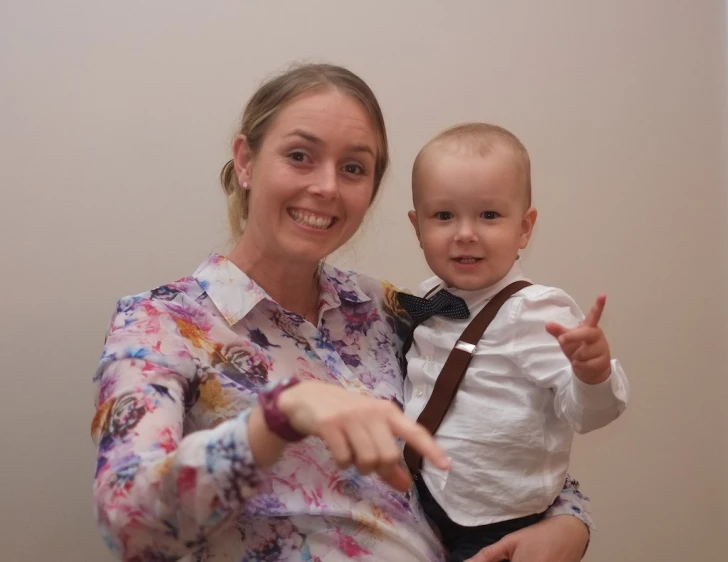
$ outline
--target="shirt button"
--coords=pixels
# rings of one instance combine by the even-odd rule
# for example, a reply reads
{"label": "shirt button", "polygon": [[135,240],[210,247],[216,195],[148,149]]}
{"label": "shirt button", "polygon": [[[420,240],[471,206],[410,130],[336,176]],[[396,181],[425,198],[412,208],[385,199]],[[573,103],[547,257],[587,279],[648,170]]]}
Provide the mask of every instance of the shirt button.
{"label": "shirt button", "polygon": [[423,358],[426,363],[430,361],[430,360],[429,356],[424,356],[424,358]]}
{"label": "shirt button", "polygon": [[415,392],[416,396],[421,397],[423,396],[423,390],[418,388]]}

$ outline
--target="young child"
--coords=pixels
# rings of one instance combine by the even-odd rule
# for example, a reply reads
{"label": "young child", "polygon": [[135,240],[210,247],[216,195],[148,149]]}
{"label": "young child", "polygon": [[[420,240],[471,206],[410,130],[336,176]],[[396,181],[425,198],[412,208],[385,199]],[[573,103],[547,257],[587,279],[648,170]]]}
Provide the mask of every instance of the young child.
{"label": "young child", "polygon": [[[576,303],[561,289],[534,284],[517,292],[506,301],[478,344],[458,391],[435,436],[453,460],[450,471],[442,471],[424,462],[417,484],[425,511],[439,529],[452,560],[464,560],[513,531],[538,521],[560,492],[566,478],[573,432],[585,433],[609,424],[625,410],[629,386],[620,364],[611,358],[607,341],[598,324],[606,300],[601,296],[585,318]],[[530,161],[526,149],[512,133],[493,125],[474,123],[456,126],[439,134],[422,149],[414,163],[412,181],[414,210],[408,213],[430,269],[437,275],[421,284],[419,295],[433,295],[443,288],[466,302],[471,318],[461,319],[434,316],[416,326],[407,359],[407,379],[405,385],[405,412],[416,420],[424,408],[444,363],[466,326],[494,295],[512,282],[525,279],[518,261],[519,251],[527,247],[538,213],[531,205]]]}

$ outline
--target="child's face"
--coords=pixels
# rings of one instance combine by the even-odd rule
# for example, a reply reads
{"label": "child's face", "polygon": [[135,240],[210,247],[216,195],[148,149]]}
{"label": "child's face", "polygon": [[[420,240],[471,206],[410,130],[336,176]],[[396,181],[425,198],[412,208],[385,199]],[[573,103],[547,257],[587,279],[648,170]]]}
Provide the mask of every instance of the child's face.
{"label": "child's face", "polygon": [[439,150],[426,156],[418,169],[414,211],[409,214],[428,264],[434,273],[452,287],[468,290],[477,290],[491,286],[499,281],[509,272],[517,258],[519,250],[527,246],[536,218],[536,210],[527,207],[527,197],[522,174],[513,155],[505,148],[497,148],[487,156],[457,154]]}

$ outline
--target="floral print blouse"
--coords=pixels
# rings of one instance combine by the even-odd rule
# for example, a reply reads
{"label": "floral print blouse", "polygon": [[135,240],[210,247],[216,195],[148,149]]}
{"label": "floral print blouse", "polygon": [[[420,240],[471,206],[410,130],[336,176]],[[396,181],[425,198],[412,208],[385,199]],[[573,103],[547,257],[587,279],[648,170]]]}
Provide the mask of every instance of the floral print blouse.
{"label": "floral print blouse", "polygon": [[[394,287],[359,274],[325,266],[322,272],[318,327],[283,309],[233,263],[219,255],[211,255],[191,277],[118,301],[95,378],[97,410],[91,431],[98,450],[94,489],[97,519],[107,544],[122,560],[138,562],[187,561],[432,561],[445,560],[441,545],[424,519],[415,492],[400,494],[374,476],[362,476],[353,469],[339,469],[323,442],[312,436],[289,446],[273,468],[257,468],[247,441],[247,418],[262,385],[295,374],[301,378],[321,380],[402,404],[401,343],[408,326],[392,307]],[[570,479],[548,515],[574,514],[590,526],[588,500]]]}

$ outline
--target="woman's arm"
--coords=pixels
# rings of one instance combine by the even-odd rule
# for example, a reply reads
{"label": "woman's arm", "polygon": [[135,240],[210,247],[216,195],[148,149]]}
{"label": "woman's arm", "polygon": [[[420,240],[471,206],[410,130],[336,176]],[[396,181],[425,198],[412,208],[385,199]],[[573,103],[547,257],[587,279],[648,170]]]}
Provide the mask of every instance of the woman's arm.
{"label": "woman's arm", "polygon": [[134,297],[120,302],[108,333],[104,352],[95,380],[97,384],[97,411],[91,432],[98,448],[94,490],[97,519],[111,549],[124,560],[168,559],[179,558],[204,546],[208,536],[238,514],[242,504],[253,492],[258,480],[258,471],[248,440],[248,410],[210,430],[199,431],[182,438],[184,413],[194,403],[202,379],[196,363],[172,316],[149,299]]}
{"label": "woman's arm", "polygon": [[471,558],[469,562],[501,562],[505,560],[512,562],[579,562],[582,558],[588,545],[589,535],[586,526],[579,520],[570,516],[561,515],[543,520],[533,525],[510,534],[494,545],[487,547]]}
{"label": "woman's arm", "polygon": [[[98,521],[111,548],[125,560],[176,559],[205,547],[209,536],[236,518],[244,502],[254,494],[261,475],[259,469],[277,462],[287,444],[269,431],[253,393],[247,410],[211,429],[193,432],[183,438],[183,417],[196,399],[207,369],[205,361],[193,356],[190,340],[199,348],[207,347],[200,329],[164,310],[159,310],[153,301],[137,297],[121,303],[111,326],[97,377],[97,410],[92,432],[98,448],[97,469],[94,488]],[[401,455],[395,437],[403,438],[439,468],[447,469],[448,459],[424,428],[411,421],[391,402],[346,390],[338,385],[307,380],[280,393],[279,407],[300,434],[318,436],[326,442],[341,467],[353,465],[362,473],[375,472],[396,488],[406,490],[411,482],[400,463]]]}
{"label": "woman's arm", "polygon": [[580,492],[578,482],[568,477],[560,495],[548,510],[545,519],[538,523],[510,534],[497,543],[480,551],[470,562],[500,562],[505,559],[514,562],[579,562],[585,554],[589,542],[590,530],[594,528],[590,513],[590,499]]}
{"label": "woman's arm", "polygon": [[593,530],[595,527],[591,517],[591,502],[588,496],[581,493],[578,482],[567,475],[566,481],[559,495],[547,511],[545,517],[547,518],[562,515],[566,515],[573,516],[578,519],[589,529]]}

